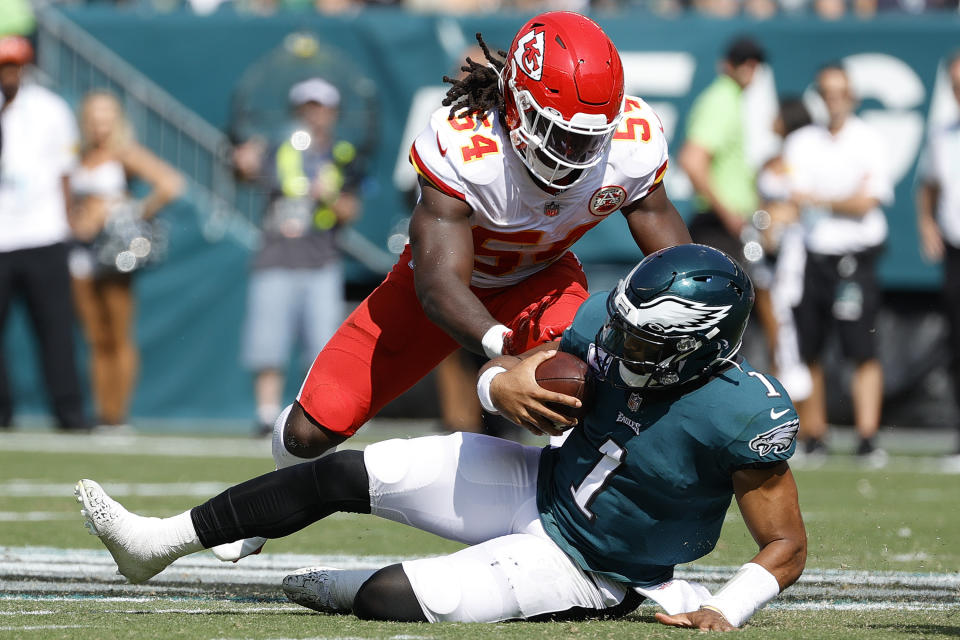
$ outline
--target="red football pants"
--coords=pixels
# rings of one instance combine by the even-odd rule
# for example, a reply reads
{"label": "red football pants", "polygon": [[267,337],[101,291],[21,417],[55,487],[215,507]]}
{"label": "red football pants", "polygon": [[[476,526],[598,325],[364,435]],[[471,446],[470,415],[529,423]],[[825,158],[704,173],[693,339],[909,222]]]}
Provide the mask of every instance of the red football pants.
{"label": "red football pants", "polygon": [[[416,383],[460,345],[427,318],[416,296],[410,250],[408,246],[388,276],[347,318],[314,361],[297,398],[309,416],[331,431],[350,437],[387,404]],[[571,323],[579,306],[588,296],[585,276],[577,259],[569,251],[552,265],[519,283],[508,287],[471,289],[495,319],[512,329],[520,343],[514,347],[521,352],[539,344],[557,339]]]}

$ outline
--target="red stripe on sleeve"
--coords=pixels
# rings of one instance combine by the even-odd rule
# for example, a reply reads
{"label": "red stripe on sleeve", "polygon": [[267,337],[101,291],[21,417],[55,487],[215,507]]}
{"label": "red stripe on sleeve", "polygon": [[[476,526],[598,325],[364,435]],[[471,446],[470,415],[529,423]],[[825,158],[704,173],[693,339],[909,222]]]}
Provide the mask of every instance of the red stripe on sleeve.
{"label": "red stripe on sleeve", "polygon": [[668,165],[668,161],[667,159],[656,172],[654,182],[648,190],[647,193],[648,194],[652,192],[660,186],[662,180]]}
{"label": "red stripe on sleeve", "polygon": [[411,148],[409,160],[418,173],[431,183],[435,187],[442,192],[452,197],[465,201],[466,199],[464,194],[444,183],[440,178],[430,171],[417,152],[415,143]]}

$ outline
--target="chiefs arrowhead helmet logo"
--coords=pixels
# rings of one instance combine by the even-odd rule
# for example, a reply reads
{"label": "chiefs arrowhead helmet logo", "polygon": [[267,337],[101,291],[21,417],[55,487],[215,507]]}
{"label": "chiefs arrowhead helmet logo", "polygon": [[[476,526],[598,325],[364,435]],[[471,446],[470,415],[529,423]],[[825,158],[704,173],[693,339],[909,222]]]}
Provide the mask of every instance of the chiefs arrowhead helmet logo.
{"label": "chiefs arrowhead helmet logo", "polygon": [[515,63],[527,76],[536,81],[541,80],[543,69],[544,47],[544,30],[532,30],[517,41],[517,48],[513,55]]}

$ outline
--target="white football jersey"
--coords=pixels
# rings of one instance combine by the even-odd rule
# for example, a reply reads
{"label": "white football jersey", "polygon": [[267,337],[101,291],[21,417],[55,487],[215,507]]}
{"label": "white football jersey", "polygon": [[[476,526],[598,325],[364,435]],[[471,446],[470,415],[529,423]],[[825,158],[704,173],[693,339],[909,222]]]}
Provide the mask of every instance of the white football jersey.
{"label": "white football jersey", "polygon": [[585,232],[622,207],[646,196],[662,179],[667,167],[668,148],[659,119],[650,106],[639,98],[628,96],[622,122],[601,162],[588,170],[572,187],[553,194],[541,188],[509,145],[509,132],[504,129],[495,114],[489,113],[481,119],[471,116],[448,119],[449,108],[443,107],[433,113],[429,124],[415,140],[410,153],[410,160],[418,172],[435,187],[450,196],[465,201],[472,209],[470,220],[473,231],[475,260],[471,284],[480,287],[497,287],[515,284],[548,266],[564,254]]}

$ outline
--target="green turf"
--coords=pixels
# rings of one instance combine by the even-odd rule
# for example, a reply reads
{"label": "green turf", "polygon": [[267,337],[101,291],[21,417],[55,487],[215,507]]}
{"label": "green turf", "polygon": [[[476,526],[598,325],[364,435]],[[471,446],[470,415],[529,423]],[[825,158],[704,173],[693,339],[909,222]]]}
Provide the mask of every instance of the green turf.
{"label": "green turf", "polygon": [[[645,607],[628,620],[612,622],[476,625],[411,625],[363,623],[350,616],[330,617],[295,609],[277,595],[260,598],[182,599],[162,597],[144,602],[116,602],[90,597],[78,600],[39,597],[35,600],[5,600],[0,592],[0,637],[46,640],[52,638],[399,638],[575,638],[686,637],[683,631],[661,628],[652,622],[653,608]],[[856,468],[838,456],[821,469],[795,471],[810,542],[808,568],[949,573],[960,571],[958,548],[960,475],[928,474],[921,459],[902,459],[880,472]],[[85,476],[103,483],[237,482],[269,470],[269,461],[252,458],[184,458],[173,456],[0,452],[0,483],[18,480],[69,485]],[[941,611],[834,611],[764,610],[741,635],[747,638],[944,638],[960,636],[960,593],[956,605]],[[268,551],[319,554],[344,553],[358,555],[431,555],[457,549],[458,545],[406,527],[367,516],[338,515],[284,540],[271,542]],[[0,546],[42,546],[101,549],[99,541],[84,531],[72,491],[60,497],[18,497],[0,494],[0,512],[50,512],[65,515],[63,520],[28,522],[0,521]],[[734,507],[716,550],[701,561],[707,566],[736,566],[751,558],[756,548]],[[120,499],[129,509],[148,515],[172,515],[201,502],[203,498],[184,496],[133,496]]]}
{"label": "green turf", "polygon": [[[960,571],[960,549],[955,532],[960,530],[960,510],[954,506],[960,491],[960,476],[889,469],[878,471],[852,469],[838,462],[821,469],[795,471],[810,541],[808,567],[933,572]],[[1,478],[71,484],[81,477],[90,477],[104,484],[135,482],[238,482],[268,470],[268,463],[250,458],[207,459],[167,457],[0,453]],[[358,554],[401,554],[440,553],[457,547],[434,536],[370,517],[342,515],[270,546],[272,551],[324,554],[343,550],[341,540],[350,540],[350,552]],[[75,522],[0,522],[0,545],[15,546],[29,540],[31,545],[98,548],[98,540],[84,534],[78,514]],[[738,564],[753,553],[754,544],[733,506],[718,548],[705,560],[712,565]],[[131,510],[148,515],[166,516],[178,513],[202,502],[201,498],[132,496],[121,500]],[[0,511],[45,511],[79,513],[70,493],[60,497],[33,498],[0,496]]]}
{"label": "green turf", "polygon": [[[553,640],[560,638],[583,640],[613,640],[623,638],[690,638],[693,631],[662,627],[653,617],[655,608],[645,606],[624,620],[568,623],[520,623],[478,624],[449,623],[437,625],[363,622],[352,616],[329,616],[277,603],[269,611],[243,612],[243,607],[232,603],[187,604],[182,602],[142,603],[45,603],[41,601],[19,611],[56,611],[42,615],[0,616],[0,636],[28,640],[48,640],[56,638],[95,638],[99,640],[139,640],[143,638],[181,639],[304,638],[421,640]],[[895,611],[849,612],[803,612],[761,611],[736,637],[744,639],[794,640],[800,638],[815,640],[862,639],[956,638],[960,628],[960,613],[954,612],[912,612],[908,615]],[[0,611],[16,611],[0,601]],[[48,628],[29,631],[30,626]],[[178,612],[189,608],[191,613]]]}

